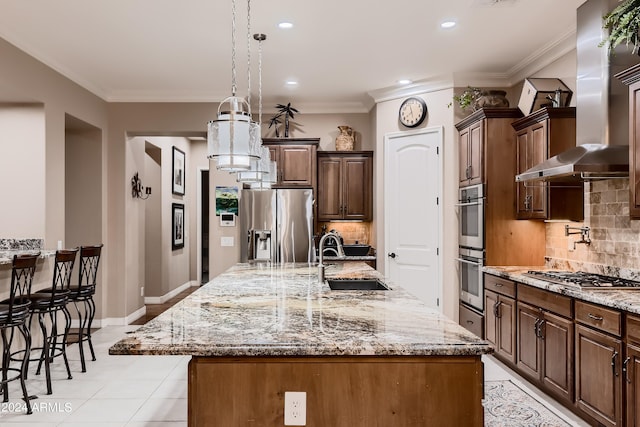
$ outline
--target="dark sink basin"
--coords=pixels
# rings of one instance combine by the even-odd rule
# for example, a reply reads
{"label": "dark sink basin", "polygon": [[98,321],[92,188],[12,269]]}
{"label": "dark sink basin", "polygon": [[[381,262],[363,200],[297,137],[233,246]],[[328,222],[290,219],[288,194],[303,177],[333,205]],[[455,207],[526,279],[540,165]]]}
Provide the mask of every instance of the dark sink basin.
{"label": "dark sink basin", "polygon": [[346,245],[343,245],[345,256],[367,256],[370,250],[370,245],[354,244],[350,244]]}
{"label": "dark sink basin", "polygon": [[389,289],[384,283],[376,279],[326,279],[327,282],[332,290],[383,290],[385,291]]}

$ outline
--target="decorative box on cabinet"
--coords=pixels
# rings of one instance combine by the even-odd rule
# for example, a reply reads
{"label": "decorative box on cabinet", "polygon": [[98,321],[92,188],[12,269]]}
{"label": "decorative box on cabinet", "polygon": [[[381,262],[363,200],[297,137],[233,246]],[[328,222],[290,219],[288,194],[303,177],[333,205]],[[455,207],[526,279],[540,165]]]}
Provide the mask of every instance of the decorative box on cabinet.
{"label": "decorative box on cabinet", "polygon": [[372,217],[373,206],[372,202],[373,188],[373,151],[358,152],[332,151],[318,151],[318,221],[343,220],[355,220],[370,221]]}
{"label": "decorative box on cabinet", "polygon": [[[516,159],[517,175],[557,154],[575,146],[576,142],[576,131],[575,108],[549,108],[545,107],[521,119],[514,121],[512,125],[516,132],[516,143],[517,155]],[[580,221],[585,217],[583,211],[584,187],[582,183],[567,183],[519,182],[516,188],[516,215],[518,219],[564,219]]]}
{"label": "decorative box on cabinet", "polygon": [[573,306],[571,298],[518,283],[517,314],[517,355],[516,362],[517,370],[550,394],[569,405],[573,404],[574,377],[573,373],[574,353],[574,347]]}
{"label": "decorative box on cabinet", "polygon": [[319,142],[319,138],[263,138],[263,145],[269,148],[271,159],[276,161],[277,165],[277,183],[272,187],[277,188],[316,188],[317,149]]}
{"label": "decorative box on cabinet", "polygon": [[620,79],[629,86],[629,185],[630,189],[629,200],[629,214],[632,219],[640,219],[640,63],[616,75]]}
{"label": "decorative box on cabinet", "polygon": [[621,320],[621,312],[581,301],[575,301],[575,356],[576,360],[575,373],[576,377],[575,394],[575,402],[577,409],[599,425],[608,427],[623,426],[623,395],[622,370],[623,360],[621,334],[622,327]]}

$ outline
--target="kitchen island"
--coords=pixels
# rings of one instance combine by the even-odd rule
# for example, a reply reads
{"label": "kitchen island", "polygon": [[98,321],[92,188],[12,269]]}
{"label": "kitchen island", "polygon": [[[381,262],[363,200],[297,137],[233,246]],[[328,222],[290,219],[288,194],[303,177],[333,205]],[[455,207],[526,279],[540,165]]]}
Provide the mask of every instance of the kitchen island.
{"label": "kitchen island", "polygon": [[[333,291],[324,283],[318,283],[316,265],[238,264],[110,348],[110,354],[192,355],[189,367],[189,426],[284,426],[284,393],[288,391],[306,392],[306,426],[368,426],[483,425],[483,377],[481,355],[492,352],[489,345],[438,312],[431,310],[400,287],[390,284],[389,291]],[[328,266],[326,277],[385,279],[365,264],[351,262]]]}

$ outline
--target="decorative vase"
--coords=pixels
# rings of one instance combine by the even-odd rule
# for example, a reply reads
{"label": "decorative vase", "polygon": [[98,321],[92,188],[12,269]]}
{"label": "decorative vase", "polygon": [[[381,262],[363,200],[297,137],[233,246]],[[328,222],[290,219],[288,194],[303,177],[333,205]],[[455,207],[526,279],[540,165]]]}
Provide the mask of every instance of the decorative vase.
{"label": "decorative vase", "polygon": [[351,127],[344,125],[338,127],[340,134],[336,138],[335,143],[337,151],[353,151],[354,148],[355,132]]}
{"label": "decorative vase", "polygon": [[488,90],[482,92],[480,96],[476,102],[478,108],[486,107],[491,108],[505,108],[509,107],[509,102],[506,96],[506,91],[500,90]]}

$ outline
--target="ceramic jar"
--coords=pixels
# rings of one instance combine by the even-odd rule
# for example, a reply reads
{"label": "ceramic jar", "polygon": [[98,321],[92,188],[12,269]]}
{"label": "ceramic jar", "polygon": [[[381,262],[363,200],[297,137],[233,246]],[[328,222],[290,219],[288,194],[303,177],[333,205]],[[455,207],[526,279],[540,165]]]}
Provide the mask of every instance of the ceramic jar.
{"label": "ceramic jar", "polygon": [[338,151],[354,151],[355,131],[351,127],[344,125],[341,126],[337,126],[340,132],[335,141],[336,149]]}

